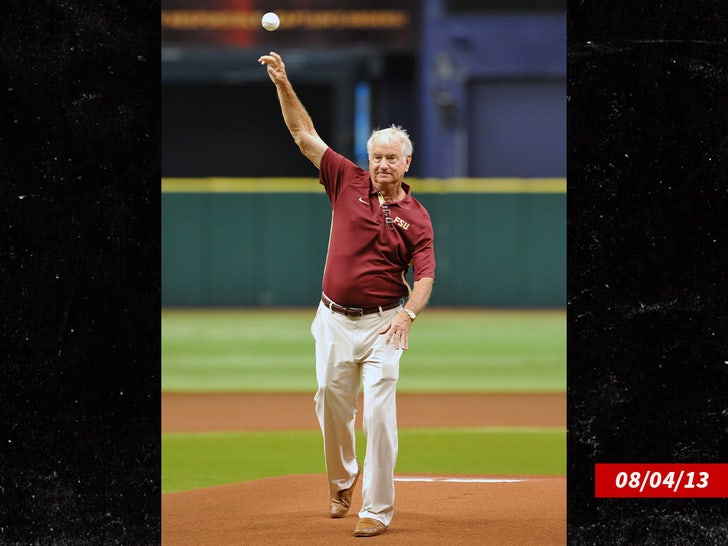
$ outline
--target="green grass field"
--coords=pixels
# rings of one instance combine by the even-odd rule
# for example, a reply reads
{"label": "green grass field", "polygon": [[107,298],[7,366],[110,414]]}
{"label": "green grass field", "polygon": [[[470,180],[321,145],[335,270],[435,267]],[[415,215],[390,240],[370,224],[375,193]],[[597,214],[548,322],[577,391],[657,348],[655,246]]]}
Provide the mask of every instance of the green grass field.
{"label": "green grass field", "polygon": [[[410,348],[401,359],[399,392],[564,392],[566,383],[566,324],[564,311],[548,311],[450,310],[428,309],[417,320],[410,335]],[[316,310],[164,310],[162,316],[162,391],[303,392],[312,392],[316,389],[313,352],[314,346],[309,327]]]}
{"label": "green grass field", "polygon": [[[165,434],[162,443],[162,493],[168,493],[275,476],[298,474],[321,474],[325,472],[321,434],[317,431],[292,431],[285,432],[217,433],[193,434]],[[412,473],[493,475],[512,474],[564,475],[566,471],[565,454],[565,431],[556,429],[459,428],[455,429],[404,429],[399,432],[400,451],[396,471],[399,475]],[[364,458],[364,437],[357,432],[357,456],[361,462]]]}
{"label": "green grass field", "polygon": [[[566,380],[566,324],[564,311],[428,310],[419,317],[410,337],[410,349],[401,360],[399,392],[564,392]],[[167,392],[311,392],[316,391],[313,352],[310,324],[316,310],[234,310],[164,310],[162,314],[162,389]],[[162,491],[166,493],[280,475],[324,472],[321,435],[316,431],[162,434]],[[565,475],[566,434],[564,429],[496,428],[455,428],[451,429],[401,429],[397,473],[500,474],[530,474]],[[357,448],[363,461],[364,440],[359,430]]]}

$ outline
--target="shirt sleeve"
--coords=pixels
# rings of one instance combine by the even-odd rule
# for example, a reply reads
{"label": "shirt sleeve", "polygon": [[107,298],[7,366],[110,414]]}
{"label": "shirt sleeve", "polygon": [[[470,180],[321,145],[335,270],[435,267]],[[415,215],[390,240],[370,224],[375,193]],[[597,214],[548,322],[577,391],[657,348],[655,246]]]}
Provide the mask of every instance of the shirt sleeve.
{"label": "shirt sleeve", "polygon": [[413,277],[415,281],[417,281],[424,277],[435,279],[435,262],[434,251],[431,239],[428,244],[422,246],[422,251],[415,254],[413,258]]}
{"label": "shirt sleeve", "polygon": [[429,215],[425,212],[425,216],[427,220],[426,226],[423,235],[416,246],[412,255],[413,278],[416,281],[424,277],[435,278],[435,268],[436,262],[434,248],[434,232]]}
{"label": "shirt sleeve", "polygon": [[341,190],[343,183],[347,160],[341,155],[330,148],[327,148],[322,157],[319,168],[319,182],[323,185],[331,203],[334,204]]}

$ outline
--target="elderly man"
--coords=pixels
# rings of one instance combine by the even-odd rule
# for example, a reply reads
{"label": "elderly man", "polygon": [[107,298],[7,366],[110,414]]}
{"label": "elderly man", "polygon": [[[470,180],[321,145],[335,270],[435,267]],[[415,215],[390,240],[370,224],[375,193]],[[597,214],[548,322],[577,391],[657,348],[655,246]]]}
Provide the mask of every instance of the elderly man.
{"label": "elderly man", "polygon": [[[331,518],[342,518],[350,508],[352,493],[362,471],[356,460],[354,424],[359,391],[363,384],[363,427],[366,438],[362,483],[362,503],[354,535],[360,537],[377,536],[389,528],[394,510],[394,470],[398,452],[396,404],[396,388],[402,351],[408,349],[411,324],[427,304],[432,289],[435,265],[432,224],[428,212],[411,194],[409,186],[402,181],[412,161],[412,145],[406,130],[394,126],[373,132],[368,142],[369,172],[365,171],[327,146],[317,133],[310,117],[293,90],[280,55],[273,52],[260,58],[276,88],[284,120],[299,149],[319,170],[320,183],[324,186],[332,208],[332,221],[320,303],[311,330],[316,342],[316,370],[318,390],[315,396],[315,409],[323,435],[326,466],[330,493],[329,512]],[[413,266],[414,286],[410,288],[406,275],[409,266]]]}

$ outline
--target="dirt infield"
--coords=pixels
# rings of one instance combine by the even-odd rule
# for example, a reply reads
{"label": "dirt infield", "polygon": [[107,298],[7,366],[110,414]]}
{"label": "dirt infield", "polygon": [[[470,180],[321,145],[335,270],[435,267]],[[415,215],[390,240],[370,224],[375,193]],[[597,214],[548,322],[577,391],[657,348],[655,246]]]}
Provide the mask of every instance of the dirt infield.
{"label": "dirt infield", "polygon": [[[319,429],[314,413],[313,394],[264,394],[236,393],[214,394],[174,394],[163,394],[162,401],[162,432],[187,432]],[[399,393],[397,397],[399,427],[508,426],[565,427],[566,419],[566,403],[564,394],[403,394]],[[356,426],[361,427],[361,411]]]}
{"label": "dirt infield", "polygon": [[[424,544],[561,545],[566,543],[566,477],[512,476],[396,476],[397,498],[392,526],[385,534],[369,539],[380,544]],[[326,482],[324,475],[296,475],[259,480],[162,495],[162,545],[167,546],[266,544],[336,544],[359,540],[351,535],[356,522],[357,503],[345,518],[337,520],[328,519]],[[167,432],[316,429],[312,395],[288,394],[165,394],[162,398],[162,431]],[[514,426],[565,427],[566,396],[558,394],[521,395],[499,394],[414,395],[398,394],[399,427]],[[353,499],[361,499],[358,484]]]}

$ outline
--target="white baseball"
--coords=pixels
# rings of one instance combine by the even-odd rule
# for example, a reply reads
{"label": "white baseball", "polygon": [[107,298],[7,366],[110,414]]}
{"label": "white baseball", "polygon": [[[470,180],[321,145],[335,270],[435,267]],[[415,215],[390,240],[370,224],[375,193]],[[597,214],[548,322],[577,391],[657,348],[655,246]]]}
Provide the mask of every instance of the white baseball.
{"label": "white baseball", "polygon": [[269,31],[274,31],[279,27],[280,21],[279,17],[273,12],[268,12],[263,15],[262,20],[262,27]]}

